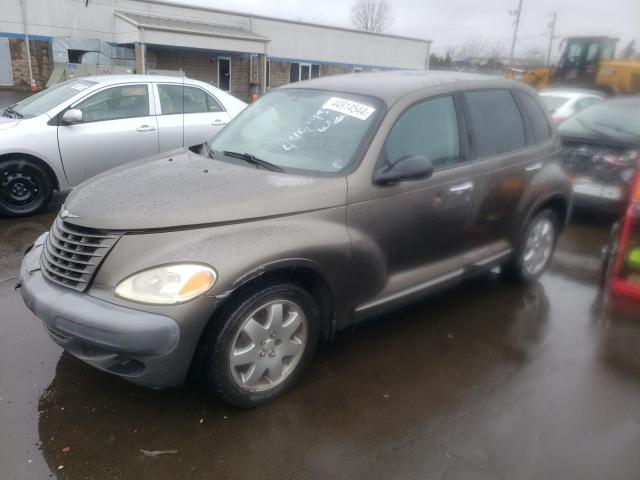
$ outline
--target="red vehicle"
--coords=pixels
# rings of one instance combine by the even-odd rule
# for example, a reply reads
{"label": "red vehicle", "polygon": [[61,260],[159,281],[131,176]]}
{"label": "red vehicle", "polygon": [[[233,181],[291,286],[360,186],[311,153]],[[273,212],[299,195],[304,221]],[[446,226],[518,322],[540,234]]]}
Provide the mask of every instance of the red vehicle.
{"label": "red vehicle", "polygon": [[612,229],[611,240],[605,252],[604,267],[604,280],[606,288],[613,297],[622,297],[640,301],[640,168],[638,168],[635,176],[627,209],[621,222],[617,223]]}

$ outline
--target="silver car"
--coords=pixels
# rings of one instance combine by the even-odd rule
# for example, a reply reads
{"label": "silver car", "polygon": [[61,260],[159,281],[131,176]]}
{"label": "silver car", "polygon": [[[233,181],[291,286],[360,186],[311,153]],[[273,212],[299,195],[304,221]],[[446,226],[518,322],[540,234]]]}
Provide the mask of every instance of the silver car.
{"label": "silver car", "polygon": [[122,75],[118,76],[100,76],[70,80],[45,90],[5,109],[0,117],[0,216],[20,216],[33,214],[47,208],[54,190],[65,192],[87,179],[103,171],[130,161],[178,148],[199,145],[208,140],[233,117],[247,106],[244,102],[206,83],[186,78],[163,76]]}

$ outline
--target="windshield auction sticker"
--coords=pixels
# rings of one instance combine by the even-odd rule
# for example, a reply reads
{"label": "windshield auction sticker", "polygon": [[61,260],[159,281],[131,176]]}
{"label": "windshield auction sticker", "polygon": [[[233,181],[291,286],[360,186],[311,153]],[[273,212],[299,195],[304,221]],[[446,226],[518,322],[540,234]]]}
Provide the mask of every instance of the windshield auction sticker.
{"label": "windshield auction sticker", "polygon": [[375,110],[375,108],[360,103],[337,97],[332,97],[321,107],[324,109],[330,110],[362,120],[366,120]]}

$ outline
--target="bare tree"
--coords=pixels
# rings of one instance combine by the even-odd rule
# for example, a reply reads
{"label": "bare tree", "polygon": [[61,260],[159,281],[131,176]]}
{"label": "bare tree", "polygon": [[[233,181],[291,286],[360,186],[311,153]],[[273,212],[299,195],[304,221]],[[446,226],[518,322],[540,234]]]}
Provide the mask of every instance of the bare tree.
{"label": "bare tree", "polygon": [[494,41],[487,45],[485,52],[485,56],[496,61],[501,60],[506,57],[507,53],[507,49],[504,43],[498,41]]}
{"label": "bare tree", "polygon": [[471,37],[464,43],[460,45],[454,50],[456,58],[462,60],[469,60],[478,58],[484,56],[487,46],[486,40],[480,37]]}
{"label": "bare tree", "polygon": [[351,6],[351,21],[354,26],[360,30],[379,33],[384,31],[391,26],[394,20],[393,12],[390,4],[385,0],[359,0]]}
{"label": "bare tree", "polygon": [[544,66],[545,62],[544,58],[545,54],[543,49],[539,47],[528,47],[530,48],[525,48],[520,56],[524,64],[528,67],[535,67]]}

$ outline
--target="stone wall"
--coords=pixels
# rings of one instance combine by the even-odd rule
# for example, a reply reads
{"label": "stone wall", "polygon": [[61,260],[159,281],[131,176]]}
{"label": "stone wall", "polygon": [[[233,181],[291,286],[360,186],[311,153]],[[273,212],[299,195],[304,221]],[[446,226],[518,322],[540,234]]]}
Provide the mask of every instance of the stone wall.
{"label": "stone wall", "polygon": [[336,75],[339,74],[352,73],[352,67],[342,65],[330,64],[320,64],[320,77]]}
{"label": "stone wall", "polygon": [[[206,82],[218,87],[218,74],[217,53],[208,51],[159,48],[147,46],[146,53],[147,69],[153,69],[179,71],[184,71],[187,77]],[[248,55],[221,55],[231,57],[231,76],[230,93],[246,102],[249,98],[249,60]]]}
{"label": "stone wall", "polygon": [[270,60],[270,88],[275,88],[289,83],[290,75],[290,62],[284,61],[274,60]]}
{"label": "stone wall", "polygon": [[[9,43],[11,59],[14,88],[21,89],[30,89],[30,83],[26,44],[24,39],[18,38],[10,38]],[[31,60],[33,76],[39,89],[43,88],[49,78],[52,68],[50,49],[50,42],[45,40],[30,40]]]}

